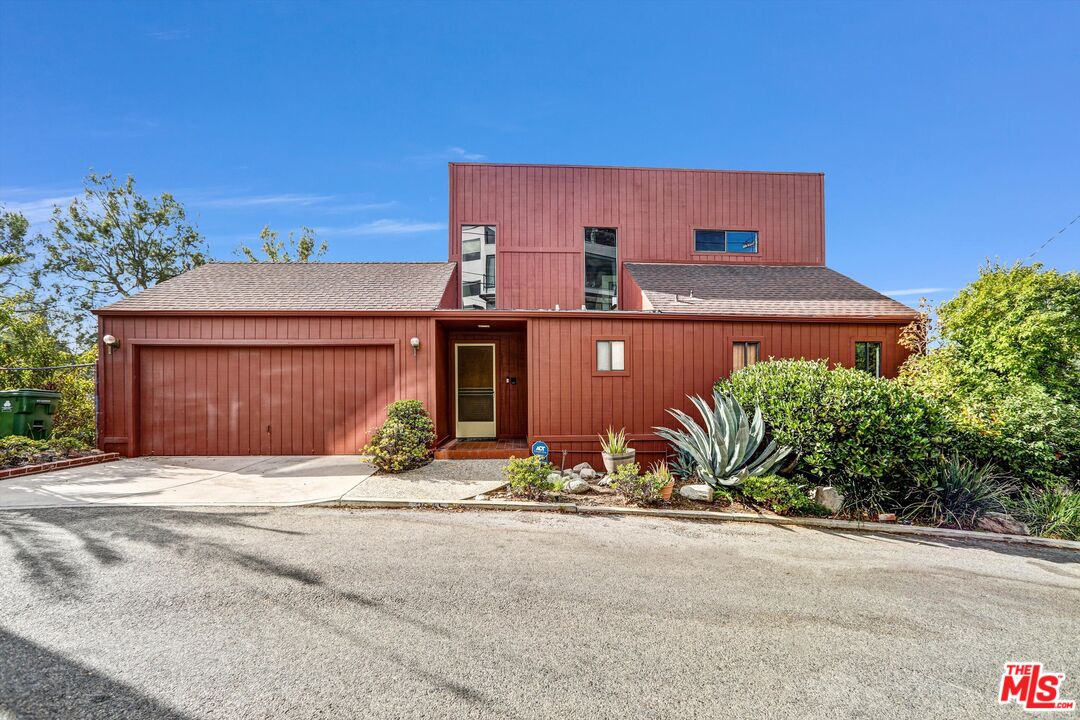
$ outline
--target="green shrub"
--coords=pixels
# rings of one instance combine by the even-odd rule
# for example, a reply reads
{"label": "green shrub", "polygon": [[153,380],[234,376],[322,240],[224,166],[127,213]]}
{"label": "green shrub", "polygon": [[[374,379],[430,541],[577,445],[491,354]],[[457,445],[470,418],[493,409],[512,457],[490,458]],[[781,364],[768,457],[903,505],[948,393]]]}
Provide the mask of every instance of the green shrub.
{"label": "green shrub", "polygon": [[45,441],[36,440],[23,436],[9,436],[0,439],[0,466],[9,467],[35,463],[48,449]]}
{"label": "green shrub", "polygon": [[88,443],[77,437],[66,437],[53,435],[49,440],[45,441],[45,445],[50,452],[67,457],[73,454],[91,450],[92,448]]}
{"label": "green shrub", "polygon": [[1080,492],[1063,487],[1041,490],[1025,489],[1010,506],[1013,515],[1026,524],[1031,532],[1040,536],[1067,540],[1080,541]]}
{"label": "green shrub", "polygon": [[534,454],[524,458],[511,457],[504,469],[504,474],[509,484],[511,495],[533,499],[543,499],[546,493],[559,489],[560,485],[547,479],[555,470],[554,466]]}
{"label": "green shrub", "polygon": [[792,481],[776,475],[767,475],[763,476],[752,476],[746,479],[739,489],[746,498],[756,503],[767,507],[774,512],[784,515],[801,514],[820,514],[823,508],[826,514],[832,513],[811,499],[800,485]]}
{"label": "green shrub", "polygon": [[779,360],[759,363],[734,373],[730,379],[718,381],[717,388],[731,392],[744,405],[758,405],[776,443],[792,447],[798,457],[797,469],[817,483],[839,487],[850,507],[862,510],[894,509],[910,487],[910,475],[918,466],[940,455],[950,440],[949,425],[937,404],[905,385],[852,369],[838,368],[830,370],[824,362]]}
{"label": "green shrub", "polygon": [[980,465],[965,459],[954,453],[950,458],[916,475],[917,485],[909,493],[916,500],[905,509],[905,516],[912,518],[923,518],[935,524],[950,524],[966,528],[973,527],[978,519],[986,513],[1004,511],[1008,493],[1014,488],[1007,478],[998,474],[991,464]]}
{"label": "green shrub", "polygon": [[419,400],[402,400],[394,402],[387,406],[387,421],[373,433],[371,440],[363,449],[363,453],[372,456],[373,462],[381,471],[395,473],[418,468],[431,461],[431,446],[435,439],[433,423]]}
{"label": "green shrub", "polygon": [[658,468],[639,476],[640,468],[637,463],[630,463],[618,467],[615,472],[610,474],[610,484],[617,494],[629,501],[639,505],[650,505],[658,503],[661,499],[661,491],[671,479],[670,474]]}

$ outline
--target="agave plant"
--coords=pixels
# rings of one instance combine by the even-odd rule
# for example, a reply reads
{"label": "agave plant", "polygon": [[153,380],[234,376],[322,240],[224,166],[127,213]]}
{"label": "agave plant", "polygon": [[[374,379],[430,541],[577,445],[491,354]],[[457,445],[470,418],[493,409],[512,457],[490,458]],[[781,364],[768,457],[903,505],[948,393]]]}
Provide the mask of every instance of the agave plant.
{"label": "agave plant", "polygon": [[688,396],[703,418],[705,427],[700,425],[688,414],[676,409],[668,409],[669,413],[683,426],[684,430],[655,427],[656,434],[671,443],[678,457],[690,459],[702,481],[715,488],[737,486],[747,477],[769,473],[789,455],[791,448],[778,446],[772,440],[765,445],[765,425],[759,409],[755,408],[753,419],[749,420],[743,408],[733,396],[713,390],[713,406],[699,396]]}

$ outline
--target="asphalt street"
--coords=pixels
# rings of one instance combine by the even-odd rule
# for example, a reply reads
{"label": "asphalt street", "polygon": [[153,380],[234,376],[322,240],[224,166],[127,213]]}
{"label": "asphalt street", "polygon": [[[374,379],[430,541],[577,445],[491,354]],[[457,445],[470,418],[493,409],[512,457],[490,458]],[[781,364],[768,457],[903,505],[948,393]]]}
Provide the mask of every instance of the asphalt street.
{"label": "asphalt street", "polygon": [[1031,717],[1015,706],[998,706],[996,696],[1003,663],[1041,661],[1049,671],[1066,673],[1063,697],[1080,701],[1080,553],[991,543],[979,544],[765,526],[521,513],[351,510],[309,507],[259,510],[72,508],[0,512],[0,718],[749,718],[928,718]]}

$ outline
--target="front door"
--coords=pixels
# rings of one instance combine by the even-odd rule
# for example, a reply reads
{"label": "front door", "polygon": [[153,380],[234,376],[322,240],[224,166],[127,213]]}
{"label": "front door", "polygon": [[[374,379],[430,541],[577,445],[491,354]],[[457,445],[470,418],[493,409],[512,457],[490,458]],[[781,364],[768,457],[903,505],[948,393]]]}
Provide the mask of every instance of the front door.
{"label": "front door", "polygon": [[496,391],[495,344],[462,343],[455,346],[456,434],[457,438],[496,438]]}

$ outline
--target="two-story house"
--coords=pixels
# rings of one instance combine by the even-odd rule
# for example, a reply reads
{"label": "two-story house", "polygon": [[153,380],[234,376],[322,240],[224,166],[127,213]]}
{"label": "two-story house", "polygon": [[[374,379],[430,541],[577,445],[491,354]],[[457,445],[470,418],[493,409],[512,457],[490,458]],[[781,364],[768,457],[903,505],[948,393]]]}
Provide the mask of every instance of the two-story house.
{"label": "two-story house", "polygon": [[818,358],[892,377],[907,355],[897,340],[914,311],[826,267],[822,174],[453,163],[449,169],[449,261],[425,263],[208,264],[98,311],[102,341],[99,365],[99,434],[101,447],[131,455],[329,454],[358,452],[395,398],[420,398],[435,420],[442,457],[497,457],[527,453],[527,444],[540,438],[549,444],[554,460],[597,460],[597,433],[610,426],[627,428],[643,462],[661,457],[665,449],[651,428],[671,423],[666,408],[688,408],[687,394],[708,394],[715,380],[752,363],[770,358]]}

